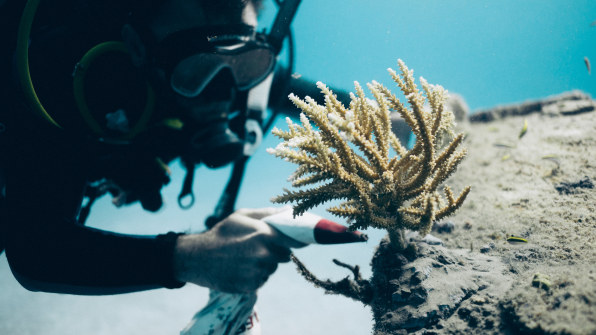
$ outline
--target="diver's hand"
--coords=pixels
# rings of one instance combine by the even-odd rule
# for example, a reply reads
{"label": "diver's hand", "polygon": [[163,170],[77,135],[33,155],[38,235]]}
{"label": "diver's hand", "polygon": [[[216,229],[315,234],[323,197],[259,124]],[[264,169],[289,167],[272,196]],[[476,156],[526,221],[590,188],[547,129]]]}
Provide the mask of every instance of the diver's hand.
{"label": "diver's hand", "polygon": [[176,278],[181,281],[188,282],[220,291],[231,293],[238,293],[254,291],[263,285],[271,274],[276,270],[278,263],[290,261],[290,247],[301,247],[305,245],[278,232],[260,219],[284,209],[275,208],[243,209],[235,212],[206,232],[199,234],[183,235],[178,238],[175,250],[174,269]]}

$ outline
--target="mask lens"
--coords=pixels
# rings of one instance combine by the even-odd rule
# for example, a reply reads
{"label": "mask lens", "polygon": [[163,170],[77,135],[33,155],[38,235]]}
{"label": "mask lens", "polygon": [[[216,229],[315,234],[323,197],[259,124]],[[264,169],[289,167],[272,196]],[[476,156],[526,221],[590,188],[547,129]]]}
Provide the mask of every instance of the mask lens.
{"label": "mask lens", "polygon": [[211,53],[201,53],[193,55],[184,59],[174,67],[170,79],[170,84],[173,90],[183,96],[190,98],[198,96],[221,70],[227,68],[231,71],[238,89],[243,90],[251,88],[266,78],[268,74],[272,71],[275,63],[275,57],[272,51],[268,48],[250,45],[232,50],[224,50]]}
{"label": "mask lens", "polygon": [[185,97],[190,98],[198,96],[220,71],[228,66],[218,55],[212,54],[197,54],[183,60],[176,66],[172,72],[170,80],[170,85],[175,92]]}
{"label": "mask lens", "polygon": [[273,69],[275,62],[275,58],[271,50],[264,48],[255,48],[233,56],[225,56],[234,76],[239,89],[247,89],[255,86],[268,76]]}

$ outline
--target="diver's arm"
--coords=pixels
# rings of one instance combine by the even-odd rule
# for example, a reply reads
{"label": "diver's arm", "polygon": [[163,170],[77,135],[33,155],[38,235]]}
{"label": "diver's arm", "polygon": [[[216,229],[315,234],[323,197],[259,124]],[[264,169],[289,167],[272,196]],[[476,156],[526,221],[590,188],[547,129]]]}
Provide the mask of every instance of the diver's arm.
{"label": "diver's arm", "polygon": [[29,290],[72,294],[95,295],[127,293],[163,287],[172,288],[180,287],[184,284],[177,281],[173,276],[172,264],[175,236],[163,235],[155,237],[145,237],[121,235],[72,224],[51,227],[49,220],[44,220],[47,229],[21,230],[17,238],[12,234],[6,253],[13,273],[22,286]]}
{"label": "diver's arm", "polygon": [[130,292],[159,287],[179,287],[184,284],[175,279],[173,272],[173,252],[177,236],[173,234],[168,235],[143,237],[111,233],[83,226],[74,221],[82,199],[88,166],[80,161],[86,161],[80,151],[67,148],[70,144],[60,147],[55,143],[45,143],[40,139],[34,151],[24,145],[19,155],[15,155],[9,164],[7,183],[7,204],[8,215],[6,255],[14,275],[24,287],[30,290],[77,294],[110,294]]}
{"label": "diver's arm", "polygon": [[171,233],[165,235],[145,237],[113,233],[86,227],[75,222],[85,183],[86,172],[93,168],[80,163],[88,160],[64,148],[57,150],[52,144],[35,149],[37,156],[23,155],[11,165],[8,183],[9,221],[7,255],[12,271],[21,284],[28,290],[91,295],[124,293],[162,287],[176,288],[188,282],[228,292],[242,292],[253,291],[262,285],[276,268],[278,263],[289,261],[290,247],[296,247],[295,242],[259,220],[276,209],[240,210],[229,216],[206,233],[182,235]]}

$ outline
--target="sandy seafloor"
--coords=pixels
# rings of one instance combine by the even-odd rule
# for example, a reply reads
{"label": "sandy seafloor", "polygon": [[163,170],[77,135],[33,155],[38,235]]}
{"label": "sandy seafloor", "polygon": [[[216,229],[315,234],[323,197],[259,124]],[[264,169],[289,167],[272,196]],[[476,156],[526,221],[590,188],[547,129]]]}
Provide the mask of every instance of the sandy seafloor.
{"label": "sandy seafloor", "polygon": [[[450,219],[455,228],[451,233],[435,233],[448,248],[465,250],[471,258],[483,252],[498,259],[505,265],[507,282],[500,293],[478,299],[477,305],[490,304],[492,312],[474,316],[474,311],[456,312],[437,329],[436,333],[470,334],[531,333],[538,334],[596,334],[596,189],[590,187],[596,180],[596,111],[563,116],[557,112],[565,106],[554,103],[547,109],[520,116],[510,116],[483,123],[460,122],[459,127],[467,135],[464,144],[469,153],[455,175],[447,182],[456,190],[471,184],[472,191],[462,209]],[[0,334],[176,334],[206,301],[208,290],[191,285],[175,290],[158,290],[117,296],[87,297],[29,292],[19,286],[10,273],[5,256],[0,257]],[[369,308],[343,297],[326,295],[300,278],[291,264],[284,264],[261,290],[257,306],[262,322],[263,334],[370,334],[373,324]],[[366,244],[333,247],[313,246],[295,252],[318,276],[339,279],[349,274],[330,264],[332,258],[363,266],[365,277],[371,274],[367,265],[383,233],[369,230],[370,240]],[[123,227],[119,231],[151,233],[163,231],[159,221],[175,208],[170,207],[156,219],[148,214],[144,229]],[[539,272],[551,282],[548,289],[532,286],[532,279]],[[93,226],[111,229],[119,222],[90,221]],[[179,229],[198,230],[199,225],[183,219]],[[525,238],[528,243],[512,244],[505,240],[511,235]],[[110,211],[111,206],[105,198],[93,211]],[[257,181],[264,170],[249,171]],[[134,212],[121,208],[123,220]],[[518,138],[525,121],[528,132]],[[168,188],[165,193],[176,193],[178,189]]]}
{"label": "sandy seafloor", "polygon": [[[501,106],[475,114],[470,119],[474,123],[460,122],[458,129],[465,134],[464,146],[468,149],[468,155],[452,178],[446,183],[458,190],[469,184],[473,189],[457,214],[436,225],[446,227],[448,222],[453,229],[449,232],[433,231],[434,235],[442,240],[447,254],[458,255],[455,267],[436,263],[424,270],[428,300],[422,303],[407,305],[406,320],[429,318],[422,329],[408,329],[418,334],[596,334],[596,194],[596,102],[579,92],[568,93],[520,104]],[[441,300],[435,291],[447,290],[446,299]],[[437,278],[448,278],[459,283],[437,282]],[[420,310],[435,312],[441,316],[435,318]],[[390,316],[404,314],[397,308]]]}
{"label": "sandy seafloor", "polygon": [[[571,115],[561,115],[568,107],[565,102],[554,102],[528,115],[512,116],[486,123],[463,124],[462,129],[467,135],[464,145],[470,150],[468,156],[450,182],[454,185],[471,185],[473,189],[463,208],[450,219],[457,228],[450,234],[438,234],[449,248],[464,248],[473,253],[487,247],[486,254],[497,257],[505,263],[510,284],[509,288],[486,302],[498,305],[499,315],[483,315],[473,322],[463,316],[461,322],[448,322],[443,332],[450,333],[449,328],[456,328],[454,332],[487,334],[500,333],[499,329],[481,329],[488,319],[499,323],[508,318],[512,323],[511,330],[523,333],[547,334],[596,334],[596,188],[596,115],[591,101],[590,112]],[[537,287],[531,283],[537,273],[550,281],[549,289]],[[512,244],[505,240],[511,235],[525,238],[528,243]],[[518,137],[526,121],[527,131],[523,137]]]}

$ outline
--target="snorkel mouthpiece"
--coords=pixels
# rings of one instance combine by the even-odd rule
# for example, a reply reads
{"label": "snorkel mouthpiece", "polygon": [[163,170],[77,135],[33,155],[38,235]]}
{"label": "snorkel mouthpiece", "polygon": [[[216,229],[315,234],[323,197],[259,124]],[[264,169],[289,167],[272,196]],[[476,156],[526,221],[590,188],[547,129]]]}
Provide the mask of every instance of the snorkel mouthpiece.
{"label": "snorkel mouthpiece", "polygon": [[196,161],[204,163],[208,168],[218,168],[236,160],[242,156],[244,148],[244,142],[240,140],[238,136],[229,129],[227,120],[219,120],[214,123],[204,126],[192,136],[189,151],[190,156]]}

